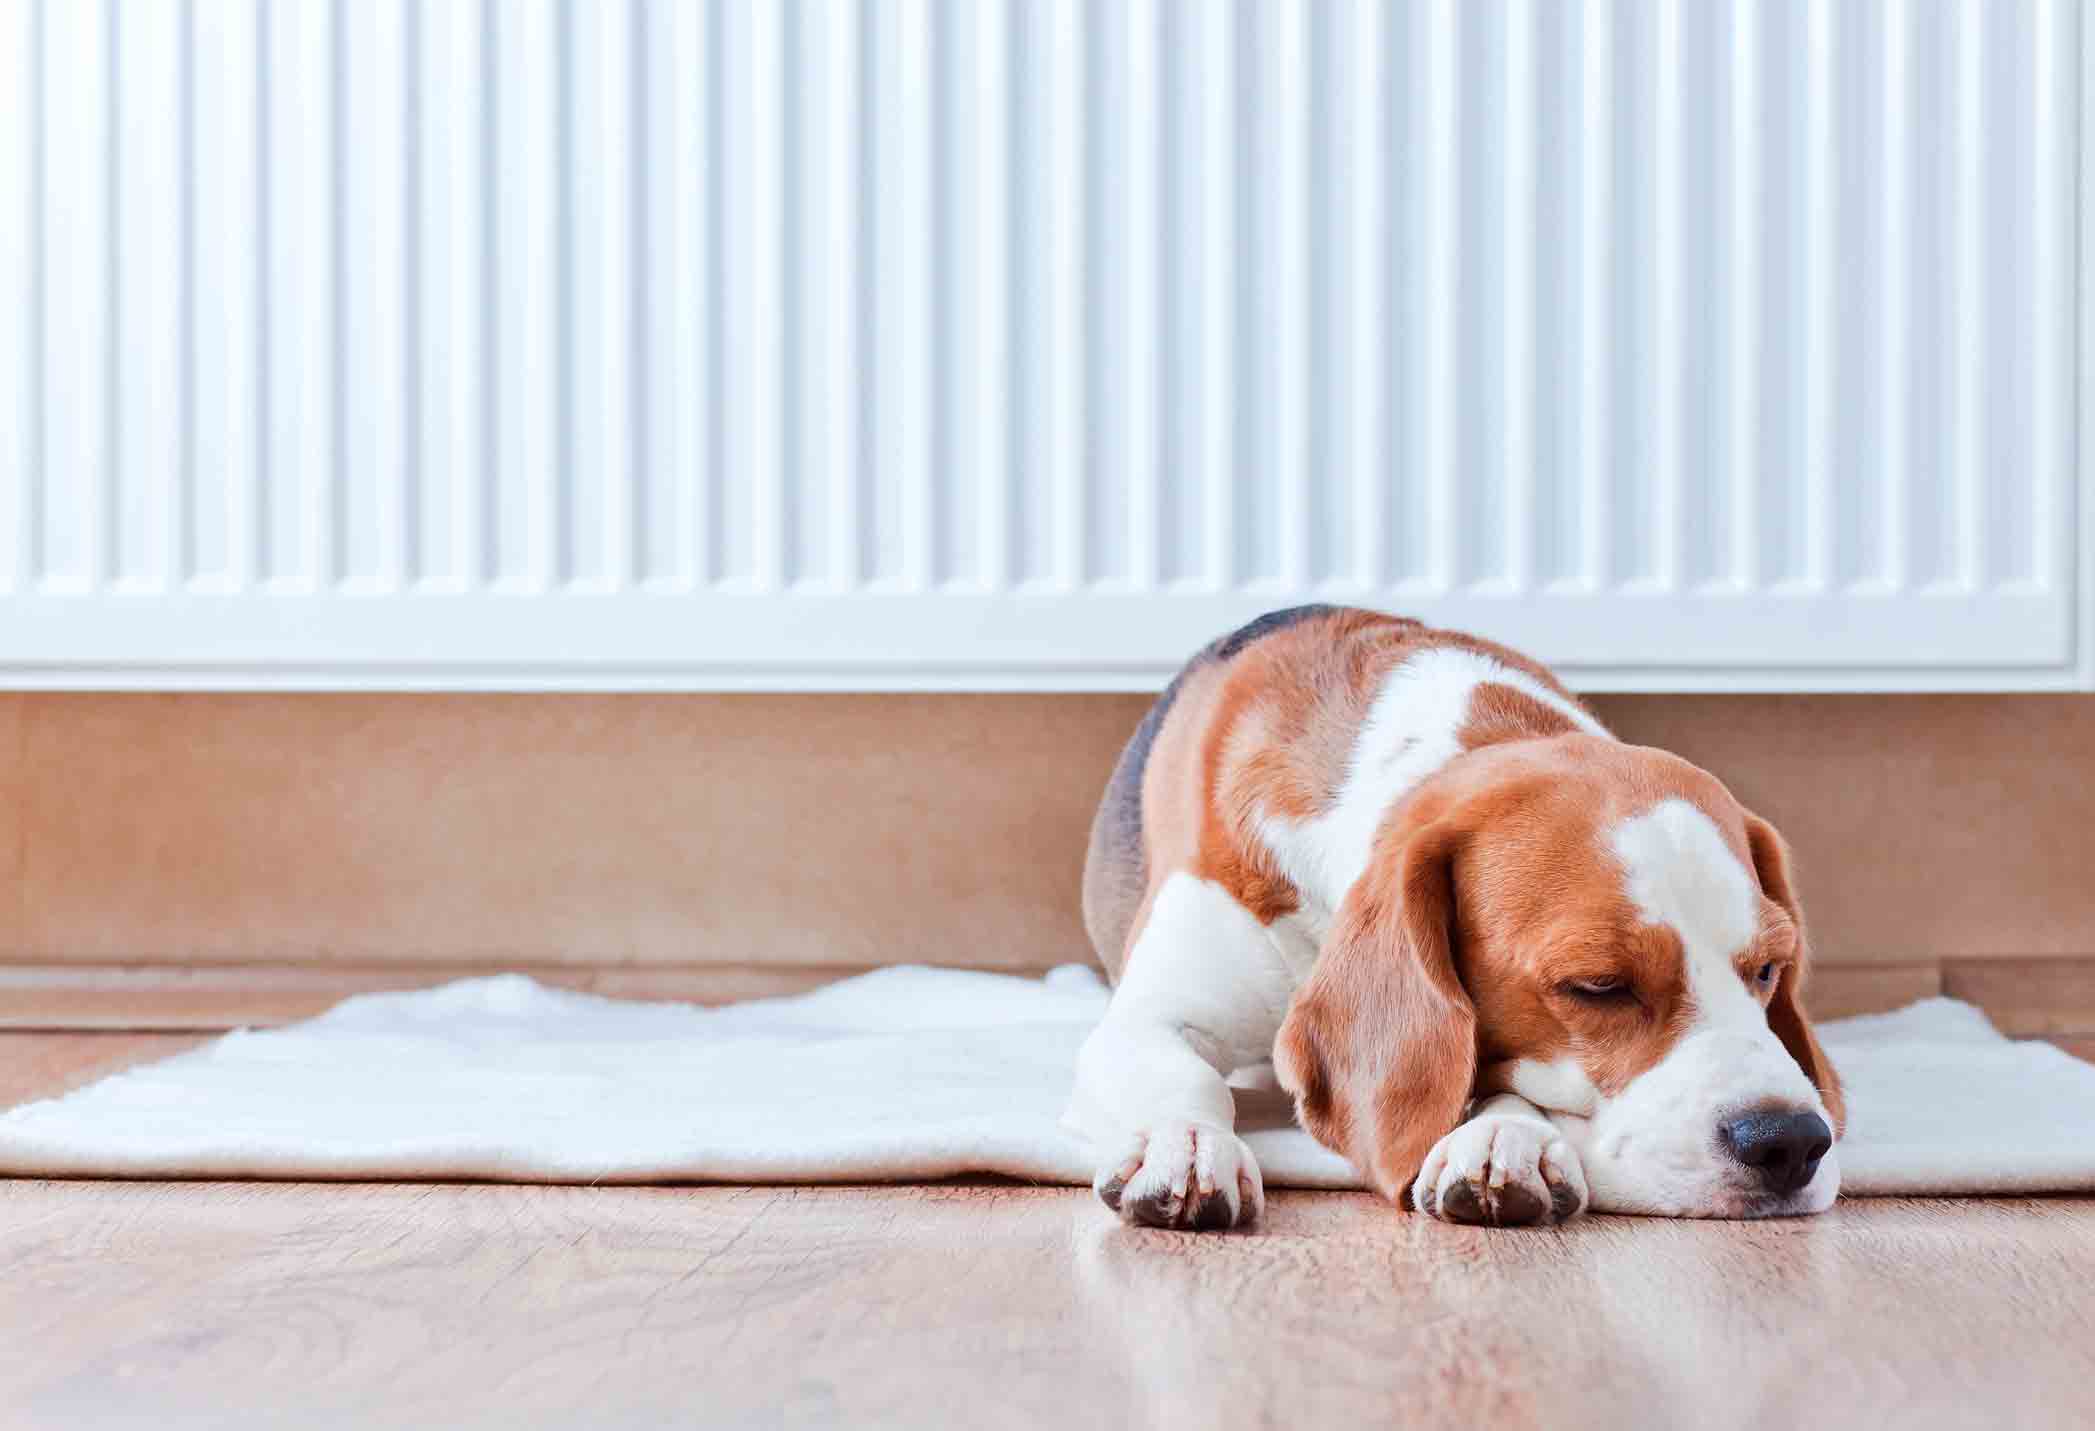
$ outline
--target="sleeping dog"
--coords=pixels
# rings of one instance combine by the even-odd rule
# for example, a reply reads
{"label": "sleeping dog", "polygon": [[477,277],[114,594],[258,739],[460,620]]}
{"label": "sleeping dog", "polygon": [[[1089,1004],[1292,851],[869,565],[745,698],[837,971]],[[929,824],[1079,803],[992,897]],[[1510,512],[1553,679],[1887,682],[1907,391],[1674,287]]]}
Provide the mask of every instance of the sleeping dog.
{"label": "sleeping dog", "polygon": [[1201,650],[1149,711],[1119,760],[1094,823],[1084,881],[1086,927],[1115,987],[1109,1011],[1081,1052],[1069,1121],[1104,1153],[1094,1188],[1126,1221],[1213,1230],[1255,1220],[1263,1205],[1260,1169],[1235,1130],[1231,1081],[1285,1088],[1303,1125],[1389,1200],[1448,1221],[1510,1225],[1560,1221],[1588,1209],[1687,1216],[1754,1217],[1823,1211],[1837,1195],[1842,1092],[1800,1002],[1807,949],[1784,841],[1709,774],[1668,752],[1620,743],[1541,665],[1487,641],[1370,611],[1318,605],[1275,612]]}

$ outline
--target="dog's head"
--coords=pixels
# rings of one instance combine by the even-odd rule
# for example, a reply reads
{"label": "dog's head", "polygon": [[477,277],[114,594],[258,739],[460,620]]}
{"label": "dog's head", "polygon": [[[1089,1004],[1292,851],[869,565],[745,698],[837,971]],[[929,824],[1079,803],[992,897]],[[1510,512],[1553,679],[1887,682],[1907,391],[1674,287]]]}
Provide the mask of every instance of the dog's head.
{"label": "dog's head", "polygon": [[1824,1210],[1839,1189],[1833,1142],[1844,1124],[1839,1080],[1814,1036],[1800,998],[1807,960],[1806,934],[1782,838],[1706,773],[1670,754],[1577,734],[1477,751],[1422,786],[1383,825],[1368,872],[1354,884],[1275,1042],[1276,1065],[1309,1130],[1352,1159],[1385,1195],[1400,1201],[1432,1145],[1458,1123],[1474,1093],[1513,1092],[1552,1112],[1580,1155],[1596,1209],[1696,1216],[1763,1216]]}

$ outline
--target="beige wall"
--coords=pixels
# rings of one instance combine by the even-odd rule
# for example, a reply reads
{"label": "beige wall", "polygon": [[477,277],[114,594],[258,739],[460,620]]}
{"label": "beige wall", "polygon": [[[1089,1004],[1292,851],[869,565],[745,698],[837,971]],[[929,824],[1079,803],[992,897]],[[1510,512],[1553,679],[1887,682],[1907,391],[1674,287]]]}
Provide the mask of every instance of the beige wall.
{"label": "beige wall", "polygon": [[[0,697],[0,1023],[137,1021],[179,1024],[307,1007],[347,988],[443,977],[462,967],[568,969],[570,981],[637,992],[737,996],[897,959],[1027,970],[1088,956],[1075,894],[1092,802],[1144,699],[1113,696],[213,696],[32,694]],[[1668,746],[1710,767],[1788,834],[1796,850],[1819,949],[1879,1001],[1936,986],[1944,962],[2095,954],[2095,882],[2088,829],[2095,768],[2095,697],[1606,697],[1595,704],[1624,737]],[[2044,966],[2012,986],[2040,990],[2060,966]]]}

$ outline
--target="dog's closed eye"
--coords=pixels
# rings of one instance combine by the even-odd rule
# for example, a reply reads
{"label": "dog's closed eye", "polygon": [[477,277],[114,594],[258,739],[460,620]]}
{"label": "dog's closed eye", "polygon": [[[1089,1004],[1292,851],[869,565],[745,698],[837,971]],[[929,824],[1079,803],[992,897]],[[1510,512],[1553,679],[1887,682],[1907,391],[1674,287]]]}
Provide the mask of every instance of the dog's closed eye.
{"label": "dog's closed eye", "polygon": [[1562,992],[1581,1001],[1596,1004],[1614,1004],[1635,1001],[1635,988],[1627,978],[1616,974],[1571,980],[1560,986]]}

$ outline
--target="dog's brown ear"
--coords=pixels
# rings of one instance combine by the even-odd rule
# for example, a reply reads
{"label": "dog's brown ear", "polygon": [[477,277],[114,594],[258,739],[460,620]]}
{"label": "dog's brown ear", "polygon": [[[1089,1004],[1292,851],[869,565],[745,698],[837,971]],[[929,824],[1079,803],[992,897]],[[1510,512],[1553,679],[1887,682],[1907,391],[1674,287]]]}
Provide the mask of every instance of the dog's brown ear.
{"label": "dog's brown ear", "polygon": [[1845,1132],[1844,1099],[1837,1072],[1816,1038],[1801,999],[1808,962],[1808,941],[1802,910],[1795,892],[1786,843],[1770,823],[1748,812],[1745,823],[1754,867],[1762,892],[1786,911],[1797,931],[1797,956],[1794,968],[1781,979],[1768,1009],[1769,1026],[1817,1089],[1832,1118],[1836,1135]]}
{"label": "dog's brown ear", "polygon": [[1348,1157],[1380,1194],[1400,1204],[1432,1146],[1459,1123],[1470,1099],[1476,1070],[1475,1013],[1453,965],[1455,904],[1451,869],[1461,834],[1445,820],[1409,835],[1393,859],[1379,856],[1348,893],[1308,980],[1295,995],[1275,1042],[1275,1065],[1281,1084],[1295,1096],[1300,1121],[1319,1141]]}

